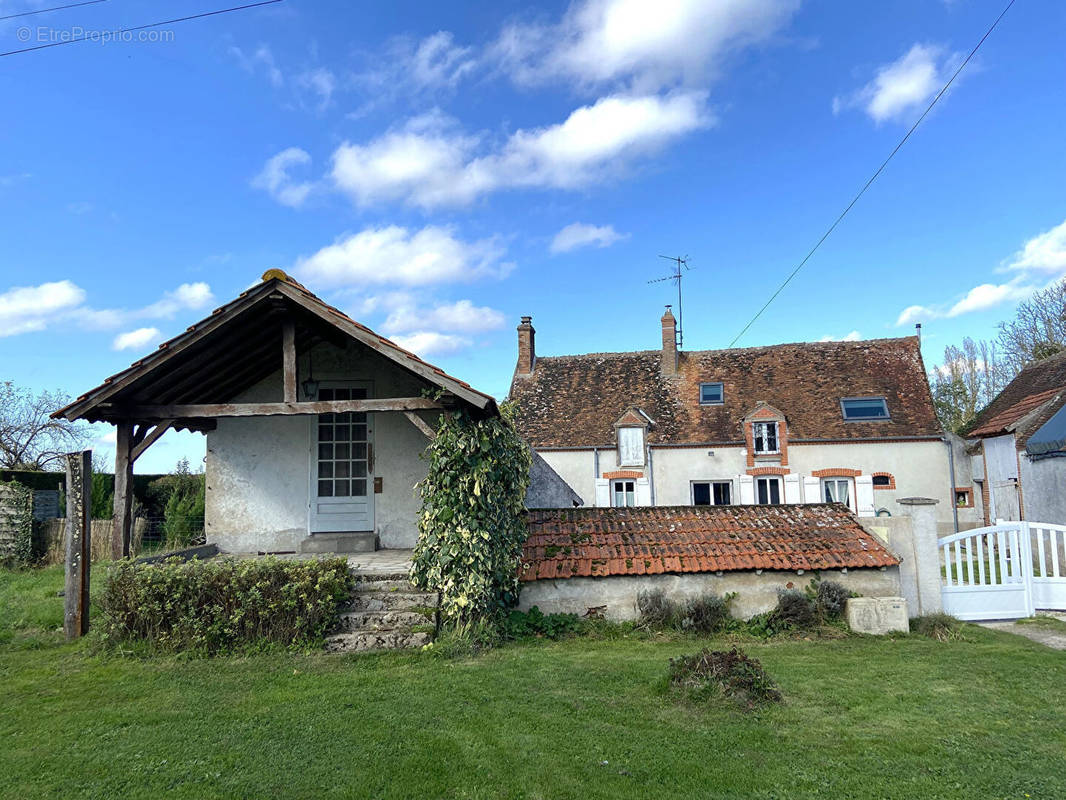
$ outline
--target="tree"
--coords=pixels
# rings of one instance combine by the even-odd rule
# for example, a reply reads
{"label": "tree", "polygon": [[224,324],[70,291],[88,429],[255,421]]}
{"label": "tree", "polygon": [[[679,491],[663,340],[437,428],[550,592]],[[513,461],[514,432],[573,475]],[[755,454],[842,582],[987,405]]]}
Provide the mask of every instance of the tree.
{"label": "tree", "polygon": [[967,337],[960,347],[952,345],[945,348],[943,365],[935,368],[931,377],[931,386],[935,408],[941,425],[947,430],[957,433],[965,429],[975,417],[978,411],[990,402],[1009,381],[1013,373],[1005,369],[998,357],[995,344],[984,341],[977,342]]}
{"label": "tree", "polygon": [[1066,278],[1042,290],[1035,293],[1027,300],[1019,304],[1014,319],[999,324],[998,342],[1004,361],[1015,375],[1028,363],[1046,358],[1066,350]]}
{"label": "tree", "polygon": [[92,430],[85,423],[49,418],[52,413],[67,403],[69,398],[61,392],[42,391],[38,394],[7,381],[0,384],[0,468],[43,470],[58,465],[65,453],[84,449],[93,438]]}

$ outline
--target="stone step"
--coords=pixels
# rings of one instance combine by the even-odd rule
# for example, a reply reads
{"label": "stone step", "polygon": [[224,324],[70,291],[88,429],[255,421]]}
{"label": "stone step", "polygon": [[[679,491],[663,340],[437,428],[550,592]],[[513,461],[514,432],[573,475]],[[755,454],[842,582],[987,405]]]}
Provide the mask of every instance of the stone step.
{"label": "stone step", "polygon": [[326,640],[326,650],[333,653],[374,651],[420,647],[431,642],[431,634],[420,632],[414,633],[405,631],[385,630],[380,631],[360,630],[330,635]]}
{"label": "stone step", "polygon": [[353,611],[342,613],[338,632],[353,632],[363,630],[377,631],[386,630],[404,630],[415,626],[434,625],[434,617],[433,613],[423,613],[418,611],[400,610],[389,610],[385,611]]}
{"label": "stone step", "polygon": [[335,533],[314,533],[301,541],[299,547],[300,553],[329,554],[344,554],[374,552],[377,548],[377,535],[373,532],[337,532]]}
{"label": "stone step", "polygon": [[418,593],[422,591],[414,586],[405,576],[396,578],[383,578],[356,576],[355,581],[355,592],[389,592]]}
{"label": "stone step", "polygon": [[399,610],[414,610],[424,608],[435,608],[437,603],[437,595],[433,593],[397,591],[355,591],[343,611],[376,611]]}

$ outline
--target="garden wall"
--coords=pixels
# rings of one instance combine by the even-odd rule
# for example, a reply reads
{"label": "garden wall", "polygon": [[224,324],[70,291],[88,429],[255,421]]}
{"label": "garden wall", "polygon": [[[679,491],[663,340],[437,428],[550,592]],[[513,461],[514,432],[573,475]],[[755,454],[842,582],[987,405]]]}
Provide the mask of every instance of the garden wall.
{"label": "garden wall", "polygon": [[[570,613],[584,615],[601,606],[608,619],[619,621],[639,618],[637,599],[639,592],[661,590],[669,599],[680,601],[707,593],[723,596],[734,591],[737,595],[731,605],[732,615],[744,620],[775,607],[779,591],[788,588],[803,589],[816,574],[809,572],[800,575],[795,571],[768,571],[713,572],[632,576],[581,577],[522,583],[519,609],[525,611],[535,605],[544,613]],[[897,597],[901,591],[899,570],[896,566],[876,569],[825,570],[817,573],[818,578],[839,582],[850,590],[864,596]]]}

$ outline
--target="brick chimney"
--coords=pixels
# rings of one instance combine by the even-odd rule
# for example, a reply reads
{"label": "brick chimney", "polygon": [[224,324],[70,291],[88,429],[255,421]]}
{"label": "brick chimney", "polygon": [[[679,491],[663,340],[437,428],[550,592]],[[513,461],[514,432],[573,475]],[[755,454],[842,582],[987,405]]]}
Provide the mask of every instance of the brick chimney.
{"label": "brick chimney", "polygon": [[535,347],[535,330],[532,325],[531,316],[522,316],[520,324],[517,328],[518,334],[518,358],[516,372],[521,375],[528,375],[532,374],[536,362]]}
{"label": "brick chimney", "polygon": [[667,305],[666,310],[661,319],[662,327],[662,344],[661,367],[663,375],[677,375],[678,358],[676,339],[676,321],[671,310],[671,306]]}

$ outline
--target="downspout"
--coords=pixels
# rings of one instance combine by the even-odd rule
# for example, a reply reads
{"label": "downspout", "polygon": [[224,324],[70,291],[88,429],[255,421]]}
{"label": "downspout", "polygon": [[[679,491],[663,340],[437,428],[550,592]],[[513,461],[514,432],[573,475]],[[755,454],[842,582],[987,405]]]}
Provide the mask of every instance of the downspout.
{"label": "downspout", "polygon": [[956,498],[956,477],[952,441],[946,436],[942,438],[948,448],[949,462],[949,468],[951,485],[950,500],[952,505],[954,530],[955,534],[959,532],[958,509]]}
{"label": "downspout", "polygon": [[656,505],[656,500],[654,474],[653,459],[652,457],[653,451],[649,444],[647,454],[649,482],[650,498],[650,502],[653,507]]}
{"label": "downspout", "polygon": [[594,482],[600,478],[599,455],[598,448],[594,447],[593,452]]}

